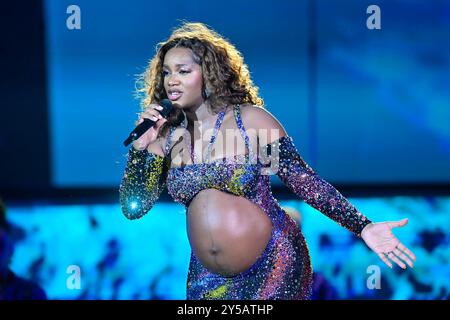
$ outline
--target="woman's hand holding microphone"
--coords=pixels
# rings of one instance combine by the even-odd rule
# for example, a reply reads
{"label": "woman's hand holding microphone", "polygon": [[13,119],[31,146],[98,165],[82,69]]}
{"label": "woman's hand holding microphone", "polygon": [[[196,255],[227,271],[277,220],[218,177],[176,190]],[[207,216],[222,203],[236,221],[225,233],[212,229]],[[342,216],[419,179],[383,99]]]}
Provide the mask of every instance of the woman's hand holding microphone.
{"label": "woman's hand holding microphone", "polygon": [[133,141],[133,148],[137,150],[142,150],[147,149],[150,144],[156,141],[158,136],[159,130],[166,121],[167,123],[167,119],[163,118],[159,111],[164,110],[161,106],[157,104],[150,104],[140,115],[139,119],[136,121],[135,125],[137,126],[143,122],[145,118],[155,121],[155,125],[153,126],[142,135],[137,140]]}

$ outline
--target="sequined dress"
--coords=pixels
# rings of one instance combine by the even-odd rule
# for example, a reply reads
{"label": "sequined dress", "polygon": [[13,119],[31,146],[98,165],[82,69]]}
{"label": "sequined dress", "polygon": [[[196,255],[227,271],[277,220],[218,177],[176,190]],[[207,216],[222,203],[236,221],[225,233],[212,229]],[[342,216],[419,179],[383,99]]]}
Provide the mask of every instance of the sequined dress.
{"label": "sequined dress", "polygon": [[119,190],[122,210],[126,217],[130,219],[140,218],[149,211],[165,187],[173,199],[187,208],[192,200],[200,191],[212,188],[238,196],[244,197],[260,207],[272,221],[271,237],[264,251],[251,267],[238,275],[227,277],[210,271],[202,265],[192,250],[187,280],[187,299],[224,299],[257,300],[282,299],[310,299],[312,286],[312,268],[307,245],[300,229],[291,217],[284,211],[271,193],[270,174],[276,174],[285,185],[300,198],[359,237],[363,228],[371,222],[331,185],[317,175],[300,156],[290,136],[283,136],[264,147],[259,154],[255,153],[242,122],[238,104],[233,110],[237,125],[250,153],[213,161],[209,161],[211,147],[215,140],[226,110],[219,113],[209,145],[206,161],[201,163],[194,163],[180,167],[170,167],[169,155],[171,143],[171,138],[175,128],[171,128],[165,149],[166,157],[130,148],[128,155],[128,160]]}

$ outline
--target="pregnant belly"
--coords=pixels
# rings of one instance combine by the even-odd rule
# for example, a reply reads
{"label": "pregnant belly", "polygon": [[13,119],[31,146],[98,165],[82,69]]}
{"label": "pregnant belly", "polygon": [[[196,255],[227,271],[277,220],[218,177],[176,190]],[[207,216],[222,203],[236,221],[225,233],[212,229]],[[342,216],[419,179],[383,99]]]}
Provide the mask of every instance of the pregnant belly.
{"label": "pregnant belly", "polygon": [[189,206],[187,217],[188,236],[192,250],[202,265],[212,272],[226,276],[233,276],[248,270],[258,259],[266,247],[271,237],[272,225],[271,220],[263,210],[246,198],[233,195],[214,189],[206,189],[197,194]]}

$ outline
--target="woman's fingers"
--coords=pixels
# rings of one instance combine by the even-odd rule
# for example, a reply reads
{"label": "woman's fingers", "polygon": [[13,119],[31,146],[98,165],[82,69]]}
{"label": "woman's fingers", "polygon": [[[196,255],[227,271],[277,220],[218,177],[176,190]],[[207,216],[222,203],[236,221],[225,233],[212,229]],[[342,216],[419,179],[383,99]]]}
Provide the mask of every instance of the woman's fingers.
{"label": "woman's fingers", "polygon": [[406,269],[406,266],[405,261],[412,269],[414,266],[414,264],[412,260],[416,260],[415,256],[406,247],[400,243],[399,243],[394,250],[387,253],[378,253],[378,255],[383,262],[391,268],[392,268],[392,264],[391,261],[395,262],[395,263],[403,269]]}
{"label": "woman's fingers", "polygon": [[163,108],[162,107],[158,105],[154,104],[150,105],[144,110],[139,114],[139,118],[135,123],[136,126],[142,123],[145,119],[149,119],[155,122],[153,129],[157,131],[167,120],[160,114],[158,110],[162,110]]}
{"label": "woman's fingers", "polygon": [[392,264],[389,261],[384,255],[383,253],[378,253],[378,255],[383,262],[391,268],[392,268]]}
{"label": "woman's fingers", "polygon": [[402,252],[398,249],[396,247],[394,250],[394,254],[398,257],[400,258],[409,265],[409,267],[413,268],[413,262]]}
{"label": "woman's fingers", "polygon": [[399,259],[397,258],[399,257],[395,256],[393,252],[389,252],[388,254],[387,252],[387,256],[398,265],[403,269],[406,269],[406,265]]}
{"label": "woman's fingers", "polygon": [[408,222],[408,218],[407,218],[397,221],[388,222],[389,227],[392,229],[392,228],[401,227],[405,226]]}
{"label": "woman's fingers", "polygon": [[161,126],[162,128],[162,126],[166,121],[167,123],[167,119],[163,118],[161,118],[160,121],[158,121],[155,125],[155,129],[158,130]]}
{"label": "woman's fingers", "polygon": [[[157,105],[151,105],[145,109],[140,115],[140,118],[147,118],[155,122],[163,118],[159,111],[163,109],[161,106]],[[142,119],[141,123],[143,121]]]}
{"label": "woman's fingers", "polygon": [[399,243],[396,247],[401,251],[405,252],[409,257],[415,261],[416,261],[416,258],[414,254],[405,246],[401,243]]}
{"label": "woman's fingers", "polygon": [[155,112],[147,111],[145,111],[142,116],[146,118],[150,118],[148,119],[155,121],[159,120],[159,119],[161,116]]}

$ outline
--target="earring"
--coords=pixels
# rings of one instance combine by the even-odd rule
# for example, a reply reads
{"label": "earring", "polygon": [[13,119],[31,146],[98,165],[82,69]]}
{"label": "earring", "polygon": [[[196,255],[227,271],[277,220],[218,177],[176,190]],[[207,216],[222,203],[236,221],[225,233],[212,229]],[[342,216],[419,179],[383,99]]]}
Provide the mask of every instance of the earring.
{"label": "earring", "polygon": [[202,92],[203,97],[205,100],[209,98],[210,94],[209,90],[205,87],[203,91]]}

